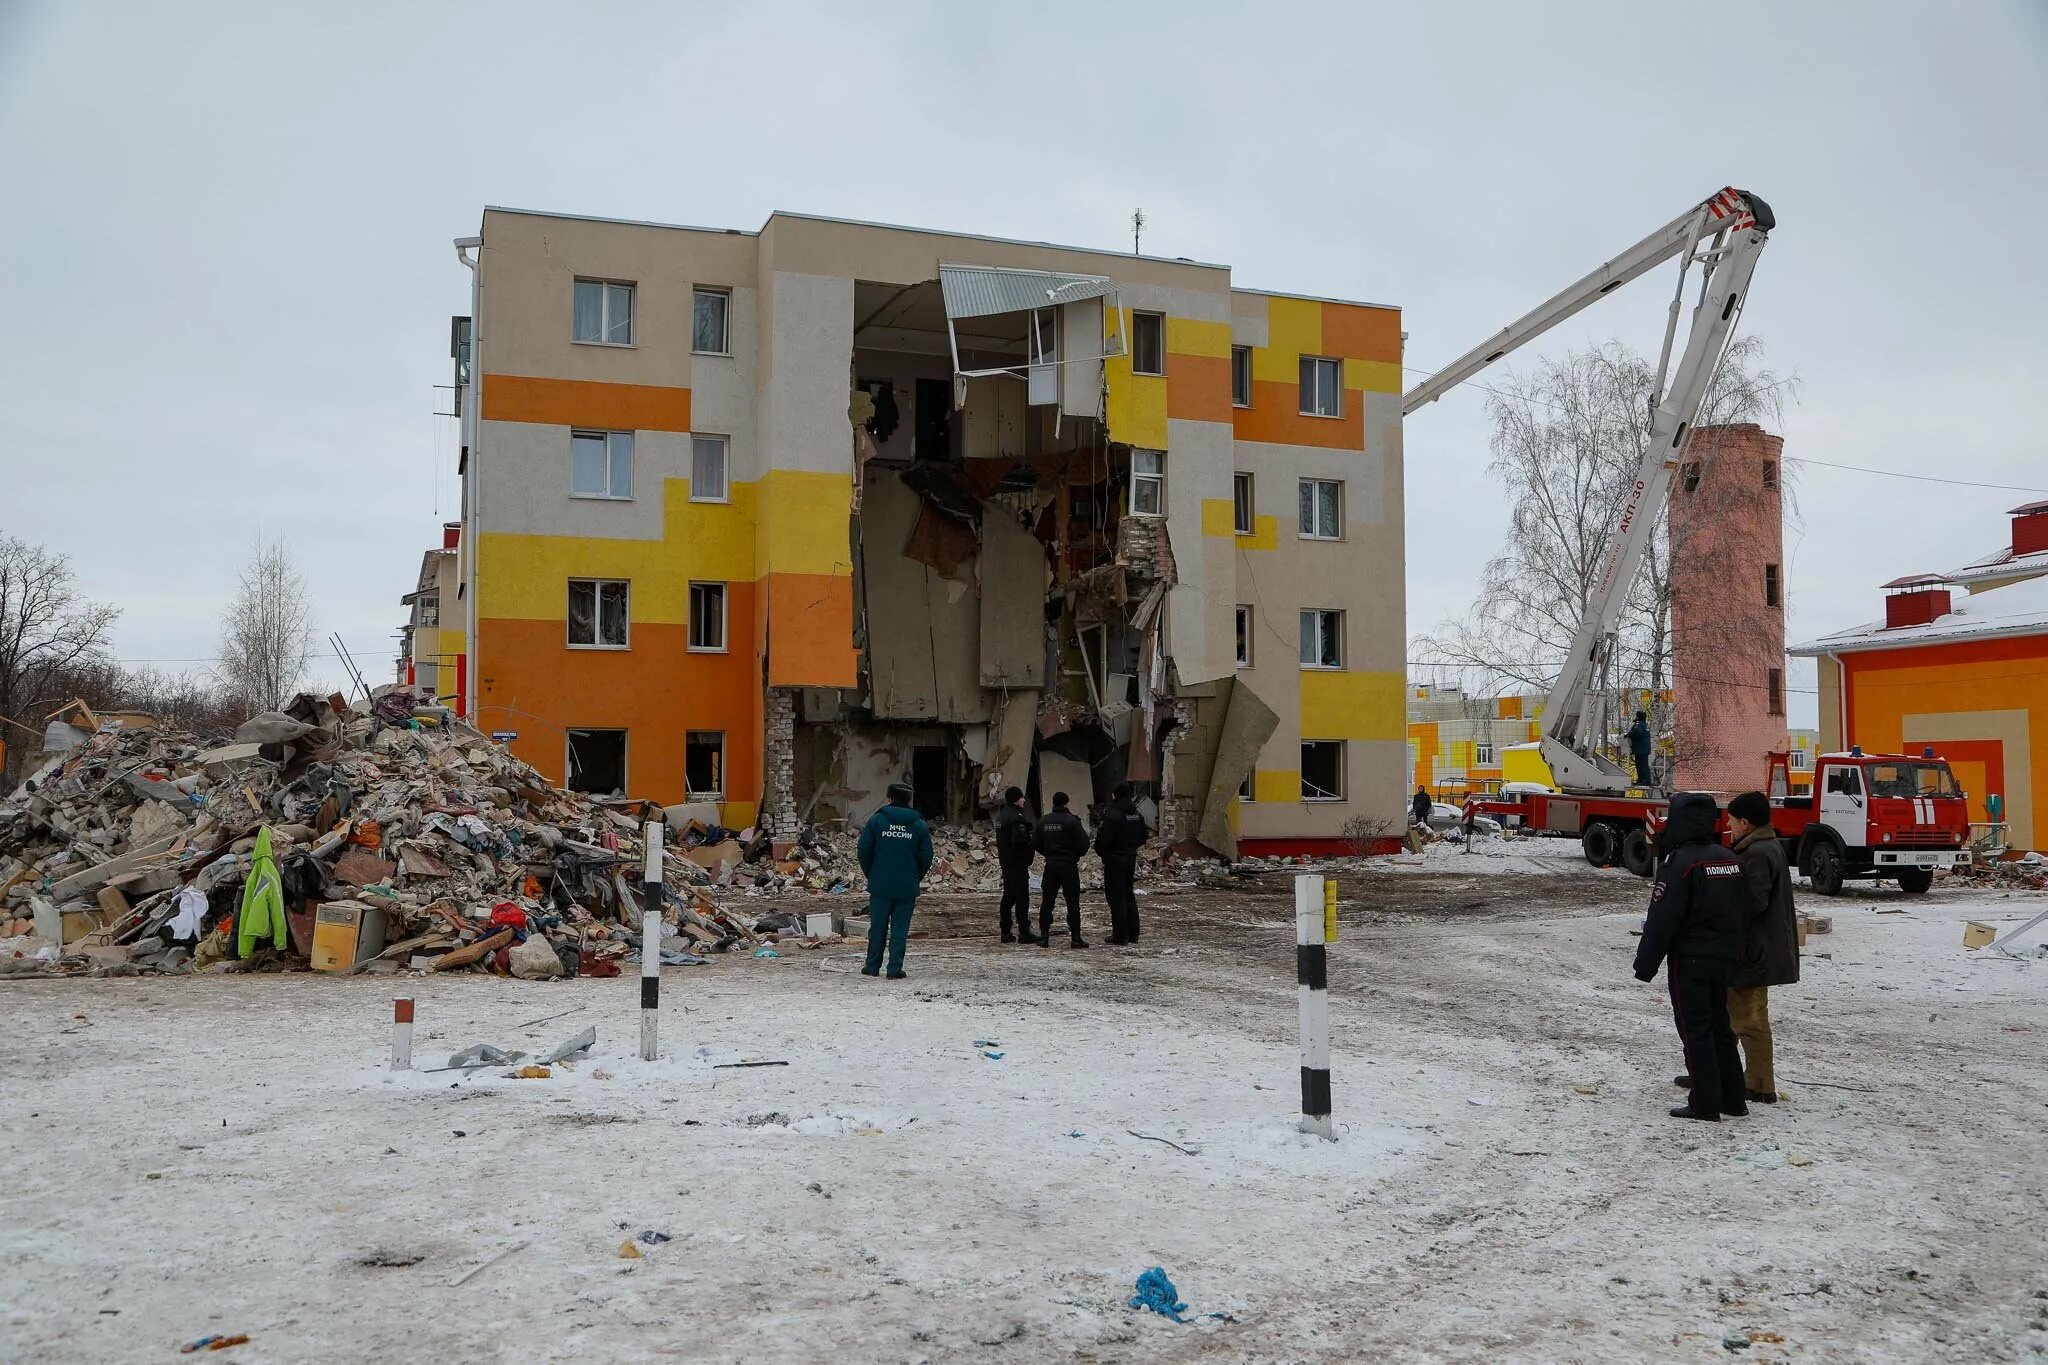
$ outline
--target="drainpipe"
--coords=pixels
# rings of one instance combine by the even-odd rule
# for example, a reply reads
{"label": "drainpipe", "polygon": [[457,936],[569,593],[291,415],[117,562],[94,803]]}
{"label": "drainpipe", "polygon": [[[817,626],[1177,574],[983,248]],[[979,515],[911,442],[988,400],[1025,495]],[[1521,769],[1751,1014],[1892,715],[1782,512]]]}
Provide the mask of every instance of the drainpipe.
{"label": "drainpipe", "polygon": [[462,409],[460,434],[467,452],[462,479],[461,536],[458,562],[463,568],[466,673],[461,701],[466,720],[478,725],[480,711],[475,701],[481,678],[479,639],[476,616],[479,593],[476,581],[477,539],[475,524],[479,508],[480,470],[478,439],[480,432],[480,257],[482,242],[481,236],[454,239],[454,247],[459,262],[471,272],[471,349],[468,389]]}

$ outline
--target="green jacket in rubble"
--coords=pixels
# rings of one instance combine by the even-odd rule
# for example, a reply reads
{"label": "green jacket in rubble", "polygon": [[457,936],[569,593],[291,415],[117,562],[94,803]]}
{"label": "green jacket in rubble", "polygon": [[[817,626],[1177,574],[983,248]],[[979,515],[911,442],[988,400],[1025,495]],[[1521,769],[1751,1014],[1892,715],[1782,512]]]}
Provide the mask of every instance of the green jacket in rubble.
{"label": "green jacket in rubble", "polygon": [[289,942],[281,879],[272,851],[271,832],[265,825],[259,831],[236,922],[238,956],[247,958],[267,934],[277,949],[285,949]]}

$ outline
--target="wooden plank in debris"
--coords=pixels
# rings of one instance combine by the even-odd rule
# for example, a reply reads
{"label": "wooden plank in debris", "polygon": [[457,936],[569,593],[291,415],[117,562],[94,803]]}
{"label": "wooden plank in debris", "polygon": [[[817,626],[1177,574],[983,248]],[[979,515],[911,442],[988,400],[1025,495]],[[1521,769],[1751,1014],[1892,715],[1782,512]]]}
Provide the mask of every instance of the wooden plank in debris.
{"label": "wooden plank in debris", "polygon": [[399,864],[409,876],[436,878],[447,877],[452,873],[446,864],[429,852],[415,843],[408,842],[401,845],[399,851]]}
{"label": "wooden plank in debris", "polygon": [[50,888],[51,897],[60,902],[72,895],[101,886],[113,877],[139,867],[149,860],[167,851],[178,841],[179,835],[170,835],[64,878]]}
{"label": "wooden plank in debris", "polygon": [[393,871],[393,865],[381,856],[360,848],[350,848],[335,864],[333,874],[336,880],[360,887],[388,881]]}
{"label": "wooden plank in debris", "polygon": [[515,935],[513,930],[508,927],[466,947],[454,950],[435,959],[429,969],[436,972],[474,963],[512,942]]}

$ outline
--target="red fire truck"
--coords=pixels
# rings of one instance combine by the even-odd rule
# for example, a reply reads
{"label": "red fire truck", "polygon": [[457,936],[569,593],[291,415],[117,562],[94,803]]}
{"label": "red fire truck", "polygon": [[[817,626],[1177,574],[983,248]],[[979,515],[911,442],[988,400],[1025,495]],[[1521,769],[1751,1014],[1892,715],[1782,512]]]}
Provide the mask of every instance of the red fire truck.
{"label": "red fire truck", "polygon": [[[1935,872],[1969,864],[1967,803],[1946,762],[1929,749],[1919,757],[1868,754],[1856,749],[1817,757],[1814,783],[1808,795],[1790,795],[1788,754],[1770,754],[1765,789],[1771,800],[1773,827],[1783,842],[1789,860],[1821,894],[1836,895],[1848,879],[1889,879],[1913,895],[1928,890]],[[1656,837],[1668,816],[1668,801],[1652,795],[1558,792],[1472,798],[1466,811],[1516,819],[1527,829],[1579,836],[1587,861],[1595,866],[1620,865],[1643,877],[1654,871]]]}

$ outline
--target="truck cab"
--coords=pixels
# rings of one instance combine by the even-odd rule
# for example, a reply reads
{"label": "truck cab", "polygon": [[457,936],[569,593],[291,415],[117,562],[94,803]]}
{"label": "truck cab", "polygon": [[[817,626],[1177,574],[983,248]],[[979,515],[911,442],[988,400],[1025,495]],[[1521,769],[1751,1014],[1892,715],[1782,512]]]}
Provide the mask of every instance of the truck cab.
{"label": "truck cab", "polygon": [[1930,750],[1917,757],[1865,753],[1858,746],[1845,753],[1821,754],[1816,760],[1811,794],[1790,795],[1788,754],[1771,754],[1769,788],[1777,830],[1793,863],[1822,894],[1838,894],[1847,879],[1892,879],[1911,895],[1928,890],[1935,871],[1969,864],[1967,800],[1947,764]]}

